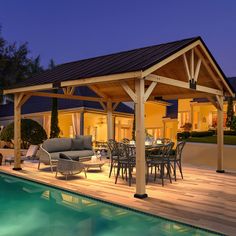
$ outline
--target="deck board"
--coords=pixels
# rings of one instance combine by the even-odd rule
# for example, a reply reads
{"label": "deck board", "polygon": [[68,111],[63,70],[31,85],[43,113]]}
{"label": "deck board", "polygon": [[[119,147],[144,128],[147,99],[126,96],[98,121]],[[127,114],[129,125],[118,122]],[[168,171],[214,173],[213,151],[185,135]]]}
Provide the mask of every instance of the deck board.
{"label": "deck board", "polygon": [[192,166],[184,166],[184,179],[179,178],[171,184],[166,179],[164,188],[160,185],[160,180],[155,183],[152,180],[147,186],[148,199],[142,200],[132,197],[135,191],[135,180],[130,188],[125,181],[120,178],[117,184],[114,184],[114,176],[108,178],[109,164],[104,165],[102,172],[94,171],[87,173],[87,179],[85,179],[83,173],[71,178],[67,181],[62,177],[55,179],[55,174],[51,173],[48,168],[43,168],[38,171],[36,163],[24,162],[22,171],[13,171],[10,165],[0,166],[0,171],[56,186],[76,192],[91,196],[100,199],[126,206],[157,215],[198,226],[214,230],[229,235],[236,235],[236,173],[225,173],[223,174],[217,173],[213,170],[194,167]]}

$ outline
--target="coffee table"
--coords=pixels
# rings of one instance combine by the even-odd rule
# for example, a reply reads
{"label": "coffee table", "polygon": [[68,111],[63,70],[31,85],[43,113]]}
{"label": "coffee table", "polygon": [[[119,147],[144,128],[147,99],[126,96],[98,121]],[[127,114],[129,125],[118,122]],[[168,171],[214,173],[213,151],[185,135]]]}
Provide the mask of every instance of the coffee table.
{"label": "coffee table", "polygon": [[102,169],[102,167],[105,163],[106,162],[101,160],[97,159],[99,160],[92,160],[81,162],[83,163],[85,168],[87,171],[92,168],[100,168],[101,171]]}

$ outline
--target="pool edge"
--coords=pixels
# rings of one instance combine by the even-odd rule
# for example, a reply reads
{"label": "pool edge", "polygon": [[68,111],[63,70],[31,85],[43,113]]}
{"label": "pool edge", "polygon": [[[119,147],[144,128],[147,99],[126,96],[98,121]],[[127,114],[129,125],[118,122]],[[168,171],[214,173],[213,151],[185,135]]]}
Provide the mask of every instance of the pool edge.
{"label": "pool edge", "polygon": [[178,219],[173,219],[162,215],[158,215],[144,211],[135,207],[134,208],[128,207],[128,206],[121,203],[113,202],[111,199],[110,201],[102,199],[103,198],[93,196],[93,195],[83,193],[78,191],[74,191],[70,189],[56,185],[56,184],[45,182],[41,180],[31,178],[27,176],[18,175],[11,172],[10,173],[7,171],[0,169],[0,174],[3,174],[11,176],[25,180],[29,181],[49,187],[55,188],[55,189],[64,191],[72,194],[76,194],[82,197],[84,197],[107,204],[125,209],[131,211],[135,212],[149,216],[162,219],[166,221],[170,221],[176,223],[182,224],[186,226],[204,231],[210,233],[218,235],[227,236],[227,234],[215,230],[210,228],[204,228],[200,226],[189,223],[184,222]]}

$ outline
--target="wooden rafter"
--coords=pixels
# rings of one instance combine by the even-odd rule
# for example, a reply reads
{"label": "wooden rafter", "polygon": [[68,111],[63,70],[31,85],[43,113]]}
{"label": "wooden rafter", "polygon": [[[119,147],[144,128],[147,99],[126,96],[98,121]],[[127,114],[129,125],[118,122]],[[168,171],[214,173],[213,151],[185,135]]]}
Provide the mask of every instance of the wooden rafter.
{"label": "wooden rafter", "polygon": [[144,102],[146,102],[154,89],[156,87],[157,83],[158,82],[153,81],[145,92],[144,97]]}
{"label": "wooden rafter", "polygon": [[216,95],[216,99],[219,105],[219,109],[222,110],[223,110],[223,102],[220,101],[222,100],[220,96]]}
{"label": "wooden rafter", "polygon": [[107,99],[94,97],[82,96],[75,95],[63,94],[48,93],[44,92],[28,92],[27,95],[43,97],[51,97],[65,99],[79,100],[90,101],[95,101],[100,102],[100,101],[102,102],[107,101],[105,100]]}
{"label": "wooden rafter", "polygon": [[219,69],[216,64],[213,60],[211,56],[206,48],[201,41],[200,44],[201,48],[209,61],[214,69],[221,79],[222,82],[225,86],[229,92],[231,96],[235,96],[235,95],[225,80],[225,78],[224,78],[222,73]]}
{"label": "wooden rafter", "polygon": [[[190,89],[189,84],[189,83],[181,81],[166,77],[153,74],[152,74],[148,76],[147,75],[146,80],[155,81],[155,82],[164,84],[178,87],[188,89]],[[204,86],[198,85],[197,85],[195,90],[199,92],[202,92],[217,95],[223,95],[223,92],[219,90]]]}
{"label": "wooden rafter", "polygon": [[172,61],[180,56],[181,56],[185,53],[194,48],[200,44],[200,40],[197,40],[197,41],[186,47],[170,56],[158,63],[150,68],[149,68],[142,73],[142,76],[145,77],[152,73],[158,69],[162,67],[168,63]]}
{"label": "wooden rafter", "polygon": [[113,106],[112,111],[113,109],[113,113],[117,107],[120,103],[121,102],[116,102]]}
{"label": "wooden rafter", "polygon": [[107,107],[105,103],[101,101],[99,102],[100,104],[104,110],[105,111],[107,111]]}
{"label": "wooden rafter", "polygon": [[218,109],[220,108],[218,102],[214,99],[215,98],[211,96],[207,96],[207,98],[212,104],[212,106],[213,104],[215,108]]}
{"label": "wooden rafter", "polygon": [[67,95],[73,95],[75,90],[75,86],[70,86],[62,88],[64,94]]}
{"label": "wooden rafter", "polygon": [[21,107],[31,96],[27,94],[23,93],[18,93],[20,94],[16,94],[15,99],[15,104],[16,102],[15,106],[17,107]]}
{"label": "wooden rafter", "polygon": [[[202,59],[200,58],[198,58],[197,64],[195,69],[195,62],[194,47],[190,52],[190,62],[189,64],[187,59],[186,52],[184,55],[183,53],[184,65],[186,72],[189,83],[190,81],[191,88],[196,88],[196,86],[199,75]],[[189,65],[190,63],[190,67]]]}
{"label": "wooden rafter", "polygon": [[220,90],[222,90],[222,86],[221,84],[214,73],[213,72],[209,65],[208,65],[206,61],[203,57],[200,51],[198,50],[200,49],[195,48],[195,51],[199,58],[202,58],[202,63],[209,74],[213,80],[214,82]]}
{"label": "wooden rafter", "polygon": [[137,97],[135,93],[126,82],[122,82],[120,83],[125,92],[129,95],[132,100],[136,103]]}
{"label": "wooden rafter", "polygon": [[97,86],[93,84],[94,85],[88,85],[89,88],[93,91],[99,96],[103,98],[108,98],[106,94],[99,90]]}

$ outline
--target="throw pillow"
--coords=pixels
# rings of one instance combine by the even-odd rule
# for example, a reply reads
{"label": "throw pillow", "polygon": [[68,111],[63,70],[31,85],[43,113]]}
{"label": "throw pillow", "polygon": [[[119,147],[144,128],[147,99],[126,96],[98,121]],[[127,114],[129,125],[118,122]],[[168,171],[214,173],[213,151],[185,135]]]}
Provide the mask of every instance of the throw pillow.
{"label": "throw pillow", "polygon": [[67,155],[63,153],[60,153],[59,156],[60,160],[61,159],[71,160],[71,158]]}
{"label": "throw pillow", "polygon": [[81,138],[74,138],[76,139],[72,139],[72,146],[71,150],[84,150],[84,140]]}

